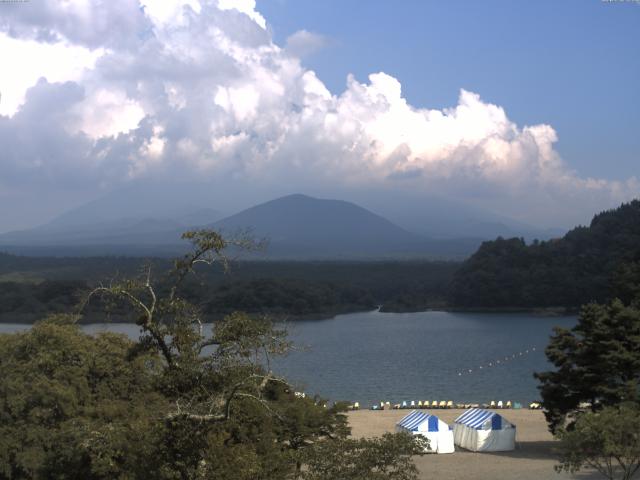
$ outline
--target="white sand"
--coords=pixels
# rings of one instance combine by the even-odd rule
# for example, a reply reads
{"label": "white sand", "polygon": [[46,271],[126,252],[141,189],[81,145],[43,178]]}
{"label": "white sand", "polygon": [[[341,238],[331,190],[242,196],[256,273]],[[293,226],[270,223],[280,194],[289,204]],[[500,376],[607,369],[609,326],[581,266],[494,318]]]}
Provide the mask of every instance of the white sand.
{"label": "white sand", "polygon": [[[462,479],[493,480],[509,479],[534,480],[554,479],[563,480],[572,478],[583,479],[602,478],[595,474],[584,473],[573,476],[565,473],[557,474],[553,467],[558,463],[554,454],[555,441],[549,432],[542,411],[520,410],[503,410],[499,412],[517,427],[517,446],[515,452],[475,453],[457,448],[455,453],[438,455],[432,454],[416,457],[415,461],[421,473],[420,479],[442,479],[451,480]],[[386,432],[393,432],[397,421],[407,414],[408,410],[374,411],[363,410],[351,412],[348,415],[353,437],[370,437],[379,436]],[[439,416],[444,421],[450,424],[464,411],[455,409],[446,410],[424,410]]]}

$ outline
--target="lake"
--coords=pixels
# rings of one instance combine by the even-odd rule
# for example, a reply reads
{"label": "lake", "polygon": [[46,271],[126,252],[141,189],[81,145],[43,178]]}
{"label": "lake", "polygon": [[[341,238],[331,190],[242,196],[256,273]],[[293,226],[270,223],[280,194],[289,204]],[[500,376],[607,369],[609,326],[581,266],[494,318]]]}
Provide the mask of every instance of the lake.
{"label": "lake", "polygon": [[[332,400],[358,401],[364,407],[380,401],[400,402],[404,400],[452,400],[457,403],[487,402],[491,400],[516,401],[524,404],[539,399],[533,372],[551,368],[543,352],[555,325],[569,328],[576,323],[576,317],[548,317],[529,314],[488,314],[443,312],[383,313],[375,311],[341,315],[331,319],[287,323],[291,337],[300,349],[274,362],[273,369],[287,378],[300,390]],[[140,328],[133,324],[94,324],[83,326],[86,332],[116,331],[137,339]],[[0,324],[0,333],[28,329],[28,325]]]}

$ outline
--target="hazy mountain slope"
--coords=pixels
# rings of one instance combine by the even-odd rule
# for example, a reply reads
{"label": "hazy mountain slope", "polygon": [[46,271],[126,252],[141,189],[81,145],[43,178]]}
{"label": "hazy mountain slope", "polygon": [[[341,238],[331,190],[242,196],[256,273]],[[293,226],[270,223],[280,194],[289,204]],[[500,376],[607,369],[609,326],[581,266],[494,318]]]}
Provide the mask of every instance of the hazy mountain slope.
{"label": "hazy mountain slope", "polygon": [[508,237],[523,237],[529,240],[536,238],[542,240],[561,236],[568,230],[558,229],[544,229],[488,211],[479,207],[456,201],[450,198],[446,199],[427,195],[419,196],[402,195],[394,192],[393,199],[384,194],[371,198],[356,199],[356,203],[367,207],[407,230],[431,238],[461,238],[470,237],[491,240],[499,236]]}
{"label": "hazy mountain slope", "polygon": [[123,219],[119,220],[83,226],[72,226],[65,228],[55,228],[48,225],[29,230],[12,232],[0,236],[0,245],[43,245],[50,246],[71,245],[120,244],[177,243],[179,238],[178,232],[182,230],[183,226],[177,222],[170,220],[146,219]]}
{"label": "hazy mountain slope", "polygon": [[211,187],[206,185],[196,184],[137,182],[110,192],[95,200],[89,202],[63,213],[51,221],[47,226],[58,228],[64,228],[97,224],[108,222],[119,221],[125,218],[142,220],[150,218],[163,220],[167,219],[189,224],[180,219],[198,212],[202,213],[208,211],[203,219],[204,223],[209,223],[224,217],[217,207],[218,203],[212,201],[210,193]]}
{"label": "hazy mountain slope", "polygon": [[[198,208],[178,214],[176,210],[159,212],[163,216],[141,217],[134,216],[151,211],[138,205],[128,210],[123,204],[121,212],[133,217],[112,219],[111,202],[93,203],[67,213],[47,224],[33,229],[0,235],[0,247],[7,251],[24,254],[70,255],[128,254],[134,255],[179,253],[185,246],[179,235],[189,228],[207,225],[230,233],[249,228],[255,236],[269,238],[270,244],[264,258],[320,259],[429,257],[434,258],[463,258],[471,254],[481,242],[481,238],[434,240],[405,230],[385,218],[355,204],[339,200],[323,200],[297,194],[283,197],[254,206],[222,220],[217,220],[217,211],[205,208]],[[122,202],[132,200],[124,194]]]}
{"label": "hazy mountain slope", "polygon": [[[200,224],[201,222],[185,222],[180,219],[199,209],[208,208],[217,211],[217,216],[209,218],[205,223],[212,223],[230,214],[265,201],[283,196],[283,190],[273,191],[255,185],[238,188],[223,183],[201,182],[175,182],[138,181],[107,193],[101,197],[64,213],[48,224],[57,227],[83,226],[120,220],[124,217],[139,219],[171,219],[187,224]],[[336,190],[321,195],[343,199],[364,207],[389,220],[407,231],[432,238],[457,238],[468,237],[493,239],[500,235],[545,239],[565,233],[556,231],[550,232],[486,210],[476,205],[430,195],[426,193],[418,195],[400,191],[344,191]]]}
{"label": "hazy mountain slope", "polygon": [[[179,183],[167,184],[137,182],[109,193],[100,198],[63,213],[48,223],[29,229],[0,234],[0,244],[3,250],[34,255],[41,251],[45,254],[75,255],[81,251],[91,254],[125,254],[128,249],[144,255],[144,246],[173,246],[181,244],[180,234],[189,228],[206,225],[225,216],[219,211],[206,206],[213,204],[207,200],[211,186],[190,184],[188,188]],[[47,247],[43,250],[34,250],[30,247]],[[120,246],[116,250],[109,246]]]}
{"label": "hazy mountain slope", "polygon": [[375,243],[400,245],[420,241],[419,237],[395,225],[386,219],[352,203],[339,200],[322,200],[299,194],[295,194],[273,200],[250,208],[215,223],[213,226],[227,230],[247,227],[251,227],[260,235],[269,235],[273,241],[302,244],[314,246],[342,244],[351,246],[370,245]]}
{"label": "hazy mountain slope", "polygon": [[267,237],[270,243],[267,255],[281,257],[345,257],[412,256],[457,257],[466,255],[479,244],[479,240],[469,239],[456,242],[431,240],[405,230],[386,219],[352,203],[339,200],[324,200],[297,194],[276,199],[248,209],[213,224],[214,228],[230,233],[238,230],[249,229],[258,237]]}

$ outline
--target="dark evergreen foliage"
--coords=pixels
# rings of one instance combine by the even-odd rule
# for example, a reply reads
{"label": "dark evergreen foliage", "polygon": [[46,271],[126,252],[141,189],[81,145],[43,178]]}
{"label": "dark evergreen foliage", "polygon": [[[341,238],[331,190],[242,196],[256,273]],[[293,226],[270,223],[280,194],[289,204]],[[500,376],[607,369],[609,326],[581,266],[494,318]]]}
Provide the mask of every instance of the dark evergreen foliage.
{"label": "dark evergreen foliage", "polygon": [[502,239],[483,243],[477,252],[465,262],[456,273],[450,289],[450,300],[453,305],[465,307],[561,307],[576,308],[588,302],[603,302],[615,297],[621,297],[628,300],[633,293],[621,290],[621,286],[629,284],[623,278],[639,274],[636,262],[640,262],[640,200],[635,200],[613,210],[602,212],[594,217],[589,227],[577,227],[560,239],[526,244],[522,238]]}
{"label": "dark evergreen foliage", "polygon": [[[196,277],[185,280],[179,289],[182,296],[201,307],[208,319],[218,319],[231,312],[240,310],[253,314],[269,314],[291,318],[329,316],[340,313],[369,310],[380,304],[388,311],[418,310],[443,305],[447,286],[459,264],[446,262],[407,262],[235,262],[226,276],[219,272],[198,268]],[[44,314],[68,312],[83,291],[109,279],[134,275],[143,267],[143,259],[115,259],[110,270],[104,258],[62,259],[17,257],[0,254],[0,272],[12,281],[0,281],[0,321],[33,321]],[[105,319],[105,306],[98,303],[85,312],[85,320],[100,321]],[[121,307],[111,304],[109,311],[111,321],[132,321]],[[157,259],[153,261],[157,271],[169,269],[169,262]],[[159,282],[158,289],[168,289],[169,281]]]}
{"label": "dark evergreen foliage", "polygon": [[560,444],[560,464],[555,468],[559,472],[564,471],[575,473],[583,469],[593,469],[609,480],[631,480],[640,469],[640,407],[636,404],[623,404],[619,406],[607,407],[596,413],[585,413],[580,415],[571,429],[559,432]]}
{"label": "dark evergreen foliage", "polygon": [[581,409],[581,405],[588,405],[591,410],[596,411],[604,406],[630,402],[640,403],[640,311],[638,303],[626,306],[618,299],[607,305],[590,304],[583,307],[578,324],[571,330],[557,328],[546,350],[547,356],[557,370],[535,374],[541,383],[540,389],[546,416],[552,431],[562,428],[569,417]]}

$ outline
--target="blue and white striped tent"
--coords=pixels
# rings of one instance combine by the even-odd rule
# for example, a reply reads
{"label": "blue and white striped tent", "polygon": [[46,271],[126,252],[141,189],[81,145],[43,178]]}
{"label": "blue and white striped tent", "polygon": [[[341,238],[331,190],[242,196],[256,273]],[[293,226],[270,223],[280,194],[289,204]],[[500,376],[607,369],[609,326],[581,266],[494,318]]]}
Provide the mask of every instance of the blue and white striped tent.
{"label": "blue and white striped tent", "polygon": [[439,453],[454,453],[453,431],[450,427],[436,416],[428,413],[414,410],[399,421],[396,425],[396,430],[426,437],[429,441],[429,448],[425,451]]}
{"label": "blue and white striped tent", "polygon": [[515,449],[515,438],[516,428],[501,415],[494,411],[475,408],[466,411],[456,419],[453,427],[455,444],[463,448],[473,451],[506,451]]}

